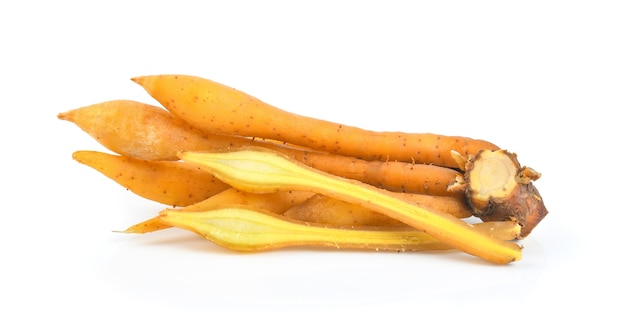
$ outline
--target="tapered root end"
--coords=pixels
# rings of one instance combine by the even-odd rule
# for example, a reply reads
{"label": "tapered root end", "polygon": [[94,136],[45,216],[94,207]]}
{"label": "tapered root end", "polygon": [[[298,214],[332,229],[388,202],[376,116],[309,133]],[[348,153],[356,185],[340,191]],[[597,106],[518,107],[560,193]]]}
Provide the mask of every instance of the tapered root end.
{"label": "tapered root end", "polygon": [[147,90],[151,89],[155,81],[155,76],[139,76],[135,77],[132,77],[130,80],[135,83]]}
{"label": "tapered root end", "polygon": [[513,220],[522,227],[520,234],[521,238],[528,236],[531,232],[548,213],[540,194],[532,182],[540,177],[539,173],[527,167],[521,167],[515,154],[502,150],[493,151],[483,150],[467,162],[464,178],[467,185],[466,190],[467,199],[472,208],[475,215],[484,221],[496,221]]}
{"label": "tapered root end", "polygon": [[143,81],[144,83],[145,77],[143,76],[140,76],[136,77],[132,77],[130,80],[138,84],[138,85],[142,85]]}
{"label": "tapered root end", "polygon": [[66,111],[68,112],[64,112],[57,114],[57,118],[61,120],[70,121],[70,122],[73,121],[73,115],[72,117],[73,111]]}
{"label": "tapered root end", "polygon": [[72,153],[72,159],[82,164],[87,164],[89,163],[89,159],[93,157],[93,155],[97,153],[95,151],[79,150]]}

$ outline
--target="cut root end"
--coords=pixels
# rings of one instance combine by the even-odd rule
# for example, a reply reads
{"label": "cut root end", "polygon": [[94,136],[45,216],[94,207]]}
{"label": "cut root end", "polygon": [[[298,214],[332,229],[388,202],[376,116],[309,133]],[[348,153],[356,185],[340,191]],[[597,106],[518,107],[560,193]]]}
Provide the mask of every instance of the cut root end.
{"label": "cut root end", "polygon": [[521,226],[521,237],[526,237],[547,214],[548,212],[539,193],[531,181],[539,179],[541,174],[528,167],[521,167],[515,154],[502,150],[493,151],[482,150],[474,157],[470,158],[465,166],[466,171],[464,177],[465,190],[468,202],[472,208],[475,215],[484,221],[503,221],[512,220]]}

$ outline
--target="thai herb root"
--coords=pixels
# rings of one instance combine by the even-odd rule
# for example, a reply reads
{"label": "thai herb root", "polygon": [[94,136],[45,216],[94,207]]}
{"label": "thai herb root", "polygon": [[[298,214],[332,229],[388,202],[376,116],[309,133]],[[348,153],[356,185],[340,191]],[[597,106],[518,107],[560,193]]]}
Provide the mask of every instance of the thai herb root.
{"label": "thai herb root", "polygon": [[72,154],[75,160],[96,170],[137,195],[170,206],[162,212],[128,227],[125,233],[147,233],[174,227],[190,230],[225,248],[248,251],[260,251],[290,246],[320,246],[357,249],[409,251],[439,250],[462,251],[496,264],[504,264],[522,259],[522,247],[516,242],[530,235],[548,212],[534,182],[541,177],[540,173],[519,163],[517,155],[488,141],[466,137],[427,133],[379,132],[304,116],[279,109],[243,92],[204,78],[182,75],[155,75],[131,78],[162,106],[156,106],[129,100],[111,100],[60,113],[57,118],[74,123],[112,153],[84,150]]}

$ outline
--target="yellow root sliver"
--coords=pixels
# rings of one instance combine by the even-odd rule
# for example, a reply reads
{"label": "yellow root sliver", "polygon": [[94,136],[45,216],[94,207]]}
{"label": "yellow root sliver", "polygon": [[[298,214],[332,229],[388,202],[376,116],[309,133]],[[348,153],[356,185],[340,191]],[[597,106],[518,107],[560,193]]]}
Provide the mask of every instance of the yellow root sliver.
{"label": "yellow root sliver", "polygon": [[335,176],[313,169],[267,149],[255,148],[248,148],[229,152],[215,153],[183,152],[178,155],[184,161],[196,164],[237,189],[254,192],[271,192],[283,190],[304,190],[322,194],[376,211],[391,217],[429,234],[443,243],[491,262],[503,264],[521,259],[521,247],[514,243],[497,240],[482,233],[469,224],[448,214],[408,203],[393,197],[374,187],[355,181]]}
{"label": "yellow root sliver", "polygon": [[446,250],[452,247],[439,241],[422,232],[413,230],[379,230],[373,231],[330,228],[303,223],[298,223],[260,209],[253,209],[240,206],[197,212],[182,212],[174,210],[167,210],[162,213],[161,221],[167,224],[192,231],[221,246],[238,251],[259,251],[272,250],[286,247],[305,246],[312,246],[377,250],[404,251]]}

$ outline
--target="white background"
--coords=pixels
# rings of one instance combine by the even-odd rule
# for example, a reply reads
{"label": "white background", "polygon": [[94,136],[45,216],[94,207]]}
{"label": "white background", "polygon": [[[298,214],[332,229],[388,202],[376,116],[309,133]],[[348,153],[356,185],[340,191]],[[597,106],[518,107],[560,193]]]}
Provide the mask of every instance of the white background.
{"label": "white background", "polygon": [[[5,1],[0,4],[0,65],[2,178],[3,202],[1,221],[0,329],[70,327],[114,329],[253,328],[390,328],[398,326],[427,329],[451,326],[487,328],[573,327],[607,329],[623,327],[621,302],[625,294],[624,281],[624,128],[619,114],[626,109],[626,10],[620,1],[179,1],[100,1],[80,2],[60,1]],[[371,129],[463,135],[489,140],[518,154],[520,162],[543,173],[537,184],[551,213],[524,243],[524,260],[507,266],[494,266],[460,253],[393,253],[300,249],[254,254],[231,253],[191,233],[175,230],[136,236],[113,233],[154,215],[164,207],[138,198],[95,171],[71,160],[71,152],[80,149],[104,150],[73,124],[56,120],[57,113],[98,102],[126,98],[155,104],[130,77],[164,73],[192,74],[222,82],[292,112]]]}

